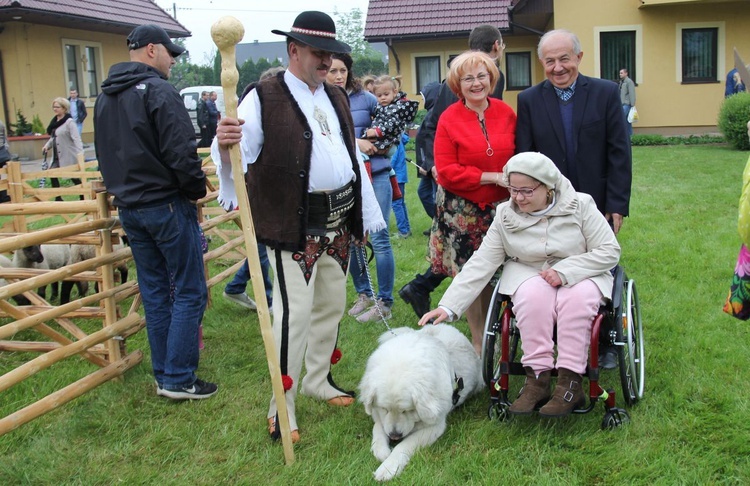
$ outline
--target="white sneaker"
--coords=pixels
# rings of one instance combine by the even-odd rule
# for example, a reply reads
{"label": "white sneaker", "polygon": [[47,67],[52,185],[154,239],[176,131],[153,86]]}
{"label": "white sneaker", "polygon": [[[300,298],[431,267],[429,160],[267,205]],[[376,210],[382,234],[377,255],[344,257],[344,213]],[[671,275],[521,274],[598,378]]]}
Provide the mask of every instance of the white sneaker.
{"label": "white sneaker", "polygon": [[390,319],[392,316],[391,308],[380,299],[378,299],[376,304],[372,305],[367,311],[358,316],[356,319],[360,323],[377,321],[381,320],[381,312],[383,318]]}
{"label": "white sneaker", "polygon": [[368,307],[374,303],[373,299],[365,294],[359,294],[357,299],[352,307],[348,310],[348,315],[353,316],[357,316],[361,314],[366,311]]}
{"label": "white sneaker", "polygon": [[251,310],[256,310],[257,306],[254,300],[253,300],[248,296],[244,293],[234,294],[229,294],[225,292],[223,294],[224,298],[239,305],[247,308]]}

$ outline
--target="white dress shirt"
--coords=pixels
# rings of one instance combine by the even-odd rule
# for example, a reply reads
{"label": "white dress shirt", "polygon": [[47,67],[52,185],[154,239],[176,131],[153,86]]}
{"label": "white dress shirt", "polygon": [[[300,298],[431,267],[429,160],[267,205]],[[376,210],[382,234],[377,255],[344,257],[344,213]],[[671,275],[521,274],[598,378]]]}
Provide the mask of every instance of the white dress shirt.
{"label": "white dress shirt", "polygon": [[[333,106],[321,83],[312,93],[308,85],[287,70],[284,74],[284,79],[299,107],[306,118],[312,132],[312,149],[308,192],[331,190],[342,187],[355,178],[348,152],[345,145],[339,121]],[[247,165],[256,161],[264,144],[264,137],[261,114],[261,106],[257,91],[253,90],[245,98],[238,108],[238,118],[245,120],[242,130],[240,149],[244,171],[247,172]],[[237,206],[237,198],[234,188],[231,164],[229,160],[221,161],[218,141],[215,137],[211,149],[211,155],[216,165],[220,182],[219,195],[219,202],[225,209],[230,210]],[[369,178],[362,176],[363,221],[365,230],[370,233],[378,231],[386,227]],[[316,106],[325,116],[326,130],[314,116]],[[365,175],[366,171],[358,148],[355,143],[356,156],[359,163],[360,174]]]}

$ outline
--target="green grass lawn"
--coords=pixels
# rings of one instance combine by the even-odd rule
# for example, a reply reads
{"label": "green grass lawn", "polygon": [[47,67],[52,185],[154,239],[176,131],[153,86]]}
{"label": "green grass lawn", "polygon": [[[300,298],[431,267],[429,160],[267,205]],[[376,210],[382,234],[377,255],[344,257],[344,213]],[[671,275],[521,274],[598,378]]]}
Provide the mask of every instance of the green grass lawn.
{"label": "green grass lawn", "polygon": [[[451,415],[447,432],[432,446],[419,452],[393,484],[413,485],[500,484],[750,484],[750,341],[747,324],[730,318],[721,311],[739,245],[736,224],[742,170],[748,155],[721,145],[634,147],[634,175],[631,213],[619,237],[623,250],[622,264],[637,283],[646,340],[646,393],[643,400],[630,410],[632,423],[614,431],[600,431],[603,409],[559,420],[541,420],[537,415],[495,424],[487,420],[488,392],[484,391]],[[220,383],[220,392],[210,400],[176,403],[156,396],[147,358],[119,382],[109,382],[69,404],[0,438],[0,484],[369,484],[378,464],[369,451],[372,422],[360,405],[339,409],[299,396],[297,414],[303,441],[294,447],[296,462],[285,466],[282,445],[269,441],[264,425],[271,387],[257,316],[222,300],[223,285],[212,289],[213,302],[204,319],[206,348],[202,354],[200,376]],[[361,324],[346,315],[341,325],[340,347],[344,357],[333,369],[338,384],[354,388],[363,374],[364,365],[384,327],[382,323]],[[0,415],[6,415],[94,370],[90,363],[74,357],[0,394]],[[414,236],[406,240],[392,239],[397,263],[396,290],[426,268],[427,238],[420,234],[430,224],[416,196],[417,179],[413,176],[406,190]],[[410,307],[397,298],[391,326],[416,326],[416,319]],[[0,354],[0,372],[5,373],[30,356]],[[606,372],[599,382],[620,392],[617,372]],[[148,351],[144,331],[129,341],[128,348]],[[447,284],[432,296],[434,305]],[[465,320],[456,325],[468,335]],[[349,284],[350,302],[356,297]]]}

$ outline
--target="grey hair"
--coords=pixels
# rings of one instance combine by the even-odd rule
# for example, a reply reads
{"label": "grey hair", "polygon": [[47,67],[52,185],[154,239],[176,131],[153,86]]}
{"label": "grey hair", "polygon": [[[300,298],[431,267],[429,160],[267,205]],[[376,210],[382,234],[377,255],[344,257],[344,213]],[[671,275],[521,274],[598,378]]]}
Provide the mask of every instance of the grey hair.
{"label": "grey hair", "polygon": [[542,49],[545,42],[551,37],[557,34],[562,34],[568,37],[571,42],[573,46],[573,51],[576,56],[581,53],[582,50],[580,41],[576,35],[572,32],[566,29],[556,29],[547,32],[542,36],[538,44],[537,53],[539,59],[542,60]]}

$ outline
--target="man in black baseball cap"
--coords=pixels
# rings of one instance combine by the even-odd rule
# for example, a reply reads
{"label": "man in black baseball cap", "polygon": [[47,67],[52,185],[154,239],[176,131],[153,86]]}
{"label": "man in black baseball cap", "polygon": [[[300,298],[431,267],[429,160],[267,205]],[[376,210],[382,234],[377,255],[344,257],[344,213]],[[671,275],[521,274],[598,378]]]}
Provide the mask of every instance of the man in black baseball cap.
{"label": "man in black baseball cap", "polygon": [[145,47],[149,44],[162,44],[168,50],[172,57],[176,57],[182,54],[186,49],[173,43],[164,29],[154,24],[145,24],[137,27],[131,32],[127,38],[127,43],[130,50],[134,50]]}
{"label": "man in black baseball cap", "polygon": [[178,92],[168,80],[176,56],[184,52],[183,48],[173,44],[164,30],[154,25],[142,25],[133,30],[127,40],[130,61],[113,64],[103,85],[94,107],[95,147],[100,170],[108,192],[113,195],[122,227],[127,233],[138,273],[137,277],[146,318],[152,368],[156,384],[156,394],[174,400],[206,399],[219,390],[216,384],[199,379],[196,373],[199,361],[198,332],[208,298],[200,236],[196,229],[197,213],[196,201],[206,196],[206,177],[203,171],[191,120]]}

